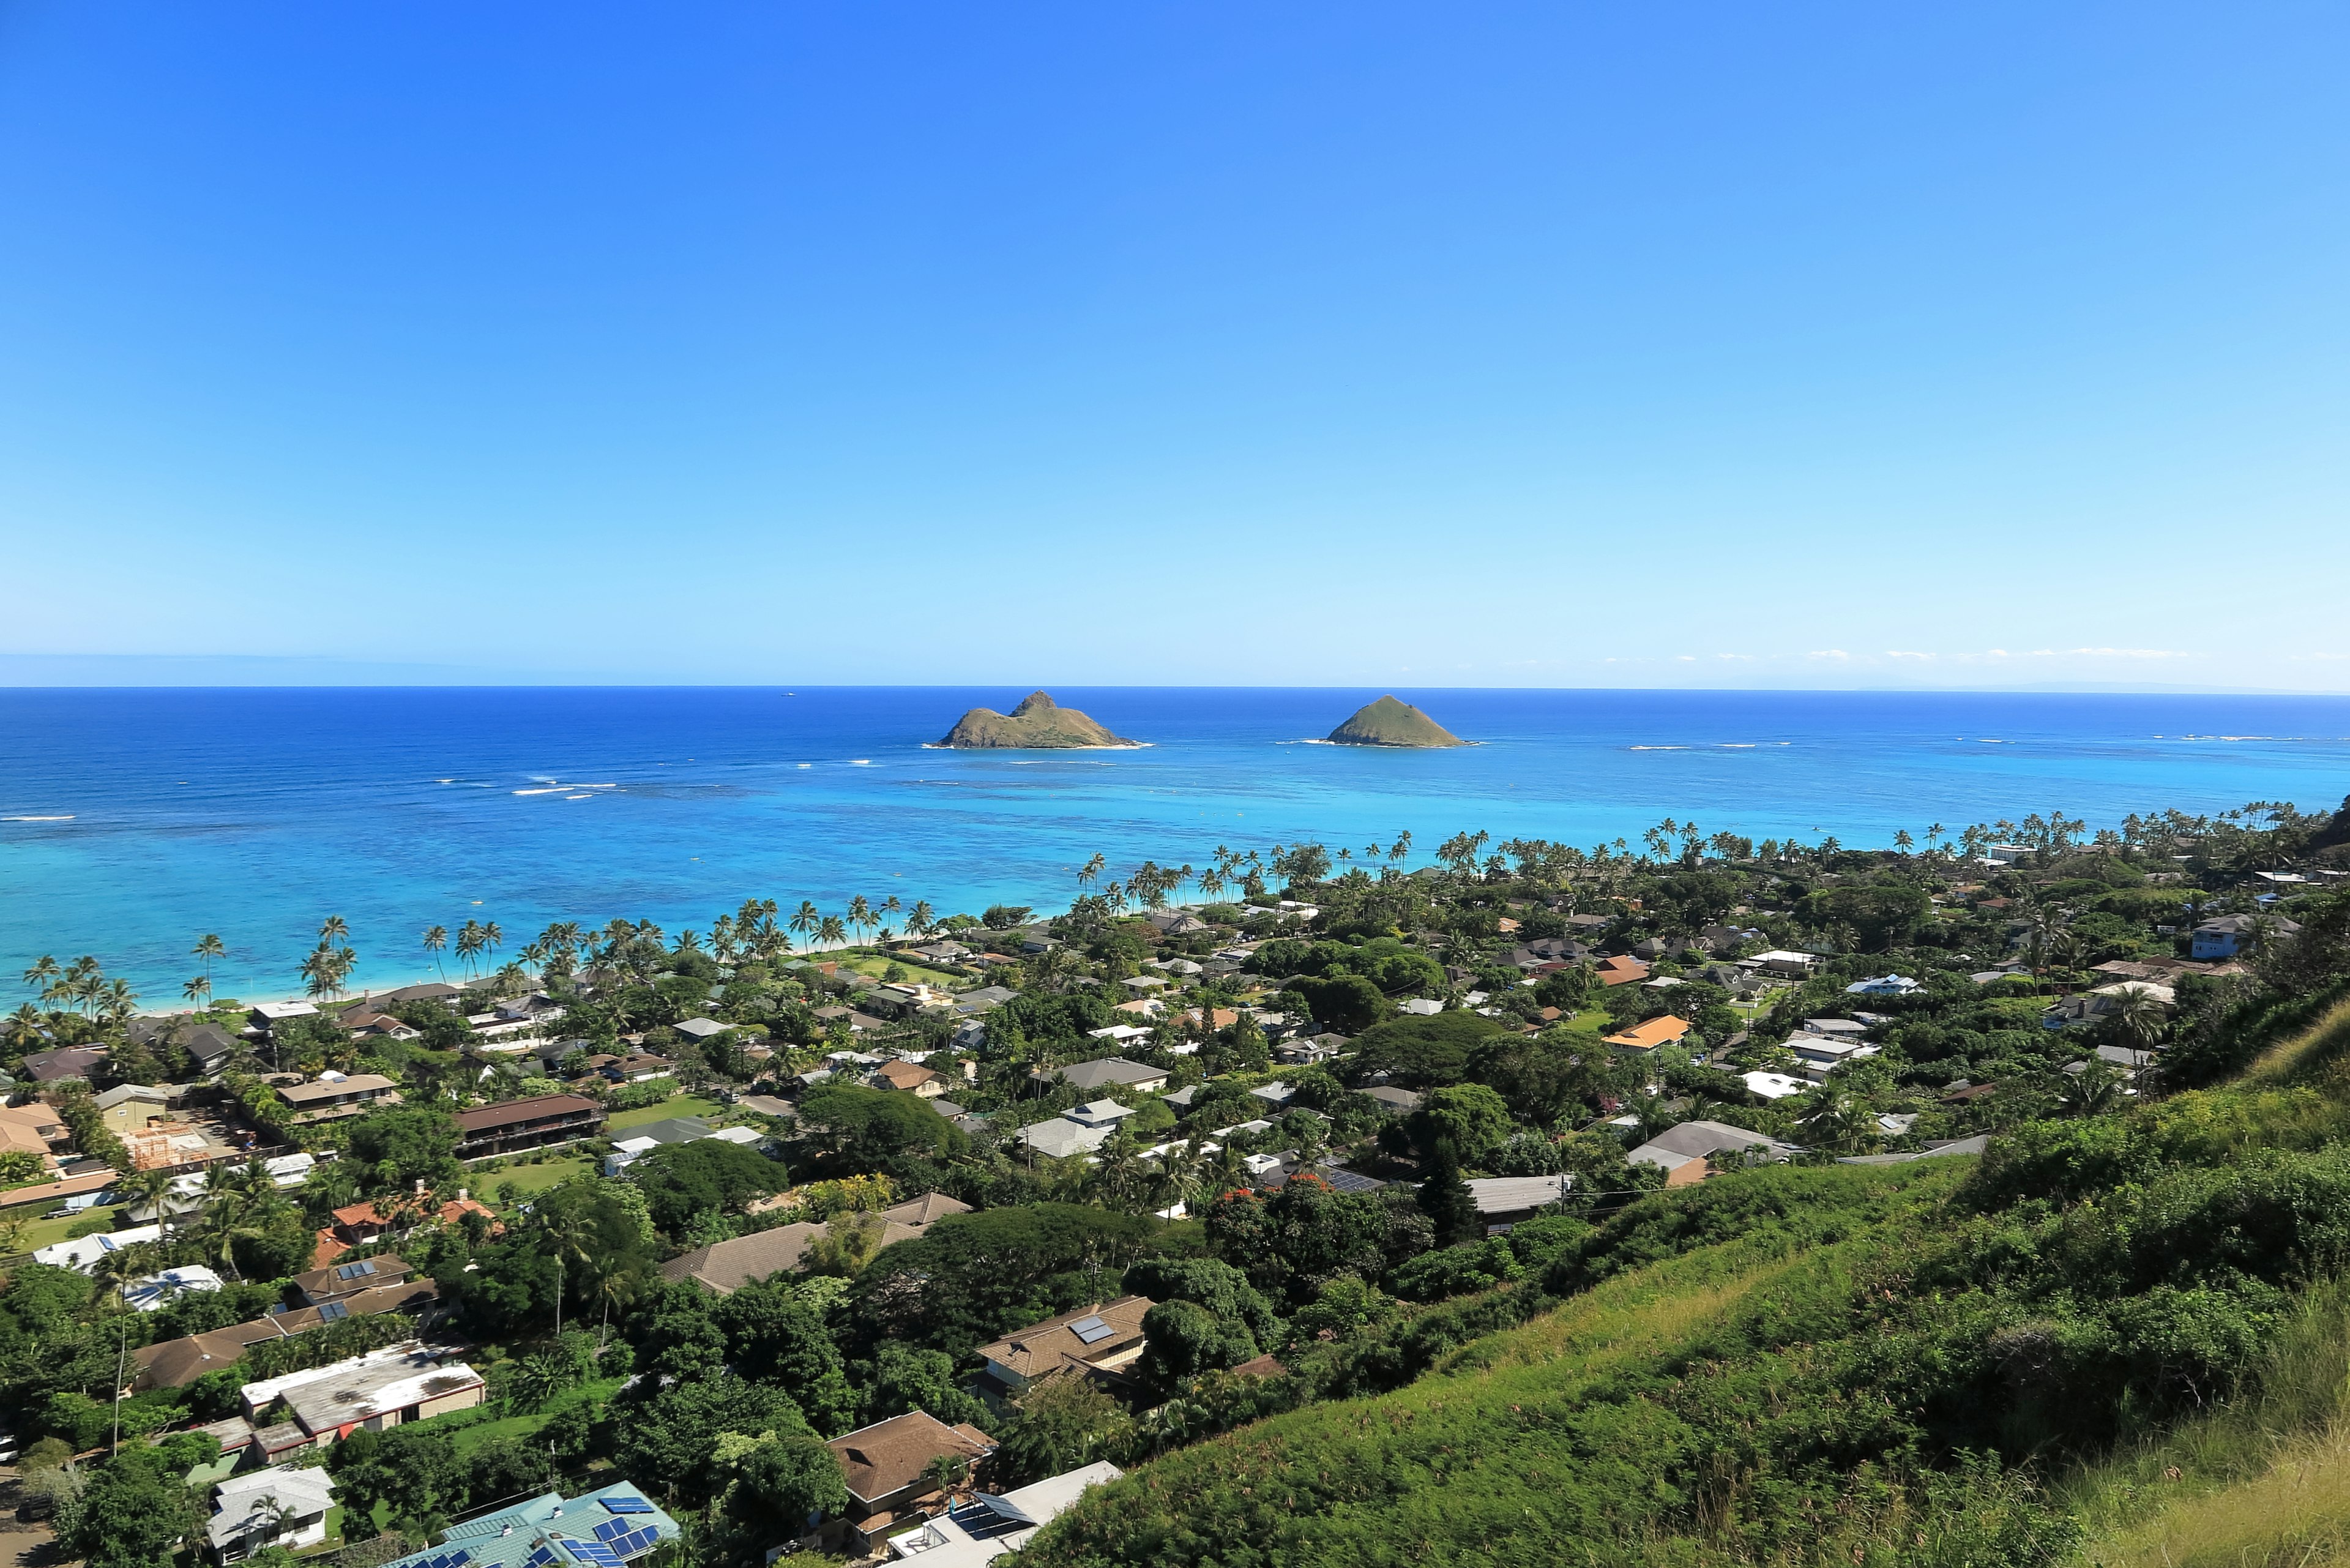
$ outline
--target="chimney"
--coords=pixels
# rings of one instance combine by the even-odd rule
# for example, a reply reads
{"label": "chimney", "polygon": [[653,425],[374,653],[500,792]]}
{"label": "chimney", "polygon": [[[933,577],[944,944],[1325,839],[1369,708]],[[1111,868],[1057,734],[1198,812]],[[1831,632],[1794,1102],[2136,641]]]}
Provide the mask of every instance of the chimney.
{"label": "chimney", "polygon": [[467,1189],[462,1187],[458,1189],[457,1199],[462,1204],[469,1199],[469,1192]]}

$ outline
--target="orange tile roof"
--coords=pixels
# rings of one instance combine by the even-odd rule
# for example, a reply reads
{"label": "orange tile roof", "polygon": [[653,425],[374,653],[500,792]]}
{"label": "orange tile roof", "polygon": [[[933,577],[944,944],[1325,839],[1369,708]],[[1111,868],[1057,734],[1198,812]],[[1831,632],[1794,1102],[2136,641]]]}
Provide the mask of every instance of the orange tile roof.
{"label": "orange tile roof", "polygon": [[1694,1026],[1690,1022],[1668,1014],[1643,1023],[1617,1033],[1605,1037],[1606,1044],[1646,1050],[1677,1043],[1687,1035]]}

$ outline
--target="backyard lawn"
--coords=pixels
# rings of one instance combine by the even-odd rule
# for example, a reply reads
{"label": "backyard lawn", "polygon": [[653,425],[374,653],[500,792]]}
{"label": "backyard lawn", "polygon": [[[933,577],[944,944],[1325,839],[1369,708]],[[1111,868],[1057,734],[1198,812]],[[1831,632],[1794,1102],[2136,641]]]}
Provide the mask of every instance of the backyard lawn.
{"label": "backyard lawn", "polygon": [[615,1113],[608,1118],[608,1128],[612,1133],[671,1118],[714,1116],[725,1108],[717,1102],[704,1097],[680,1095],[656,1105]]}
{"label": "backyard lawn", "polygon": [[509,1182],[517,1189],[519,1199],[525,1201],[576,1176],[588,1174],[595,1168],[594,1161],[584,1156],[546,1160],[537,1165],[511,1165],[497,1171],[478,1174],[484,1190],[478,1195],[487,1199]]}

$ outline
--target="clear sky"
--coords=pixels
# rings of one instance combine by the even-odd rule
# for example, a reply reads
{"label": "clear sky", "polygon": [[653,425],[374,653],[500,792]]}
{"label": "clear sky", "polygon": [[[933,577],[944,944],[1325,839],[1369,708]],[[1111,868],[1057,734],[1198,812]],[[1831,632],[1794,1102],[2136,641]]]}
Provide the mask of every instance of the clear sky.
{"label": "clear sky", "polygon": [[0,680],[358,679],[1633,685],[2132,684],[2350,689],[2350,11],[2316,5],[941,5],[0,1]]}

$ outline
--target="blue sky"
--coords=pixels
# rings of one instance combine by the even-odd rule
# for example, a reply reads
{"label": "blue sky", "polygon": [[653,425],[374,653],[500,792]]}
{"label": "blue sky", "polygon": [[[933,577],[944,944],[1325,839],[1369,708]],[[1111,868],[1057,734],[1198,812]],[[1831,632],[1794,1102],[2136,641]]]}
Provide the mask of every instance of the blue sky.
{"label": "blue sky", "polygon": [[0,540],[9,569],[0,680],[539,680],[1796,686],[2116,684],[2349,689],[2350,99],[2339,88],[2350,14],[2321,5],[1050,5],[433,4],[136,5],[13,0],[0,16]]}

